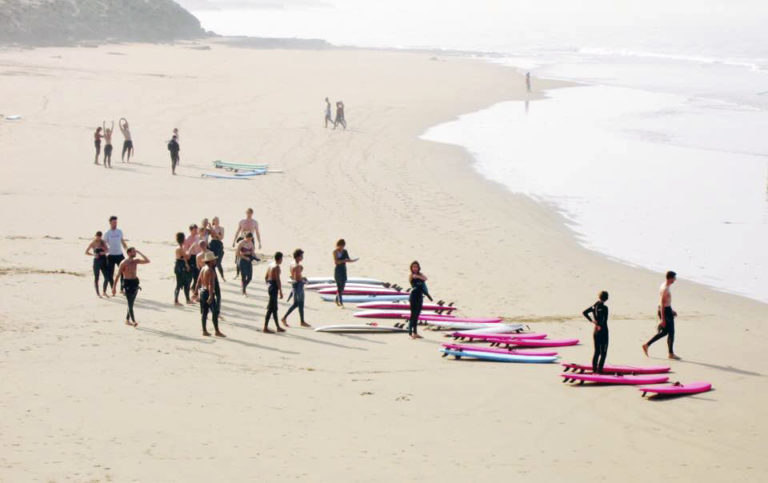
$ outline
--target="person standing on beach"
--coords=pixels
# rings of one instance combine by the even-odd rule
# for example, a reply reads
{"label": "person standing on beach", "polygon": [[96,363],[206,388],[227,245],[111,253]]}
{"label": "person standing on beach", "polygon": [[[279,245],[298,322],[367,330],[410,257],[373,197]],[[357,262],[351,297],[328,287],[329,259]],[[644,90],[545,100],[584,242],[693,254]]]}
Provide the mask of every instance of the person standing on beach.
{"label": "person standing on beach", "polygon": [[93,257],[93,263],[94,285],[97,296],[101,297],[99,289],[99,280],[100,274],[103,275],[103,294],[106,298],[107,294],[106,289],[109,282],[108,279],[109,277],[107,267],[107,257],[106,253],[108,248],[107,243],[103,240],[101,231],[97,231],[94,238],[89,244],[85,252],[86,255]]}
{"label": "person standing on beach", "polygon": [[134,153],[134,149],[131,135],[128,122],[124,117],[119,120],[119,126],[124,138],[121,160],[126,163],[126,153],[127,155],[127,162],[130,162],[130,158]]}
{"label": "person standing on beach", "polygon": [[423,296],[428,294],[426,286],[427,277],[421,271],[420,263],[417,261],[413,261],[410,266],[409,281],[411,287],[411,291],[409,295],[410,313],[408,332],[409,336],[413,339],[423,338],[417,332],[419,318],[423,305]]}
{"label": "person standing on beach", "polygon": [[209,248],[216,256],[216,267],[223,281],[226,282],[223,271],[222,262],[224,251],[223,238],[224,240],[224,229],[220,224],[219,216],[215,216],[212,220],[209,230],[210,237]]}
{"label": "person standing on beach", "polygon": [[303,275],[303,266],[302,264],[304,251],[300,249],[296,249],[293,253],[294,262],[290,269],[290,275],[292,286],[293,303],[287,311],[282,319],[283,324],[288,328],[287,318],[294,309],[298,308],[302,327],[312,327],[304,320],[304,286],[307,280]]}
{"label": "person standing on beach", "polygon": [[532,89],[531,86],[531,77],[530,72],[527,72],[525,76],[526,90],[530,93]]}
{"label": "person standing on beach", "polygon": [[176,175],[175,170],[179,160],[179,156],[180,146],[177,139],[177,136],[174,135],[170,141],[169,141],[167,146],[170,153],[171,162],[172,166],[172,175]]}
{"label": "person standing on beach", "polygon": [[190,295],[190,284],[191,280],[190,275],[189,258],[184,247],[185,236],[183,232],[178,232],[176,235],[177,248],[175,250],[175,259],[174,272],[176,279],[176,286],[174,292],[174,304],[178,306],[182,304],[177,300],[182,289],[185,296],[187,304],[191,304]]}
{"label": "person standing on beach", "polygon": [[[128,305],[126,317],[126,325],[137,326],[134,314],[133,306],[139,290],[140,290],[139,281],[137,274],[137,268],[139,264],[147,264],[151,261],[143,254],[131,246],[127,251],[128,258],[122,261],[119,266],[118,272],[113,281],[112,295],[116,295],[116,287],[118,277],[124,277],[125,289],[125,293]],[[136,258],[137,253],[142,259]]]}
{"label": "person standing on beach", "polygon": [[[249,207],[246,211],[246,218],[241,220],[238,225],[238,227],[233,240],[232,247],[244,239],[247,233],[250,233],[255,236],[258,242],[258,248],[261,249],[261,243],[258,222],[252,218],[253,216],[253,209]],[[236,274],[240,276],[240,261],[237,249],[235,255]]]}
{"label": "person standing on beach", "polygon": [[658,310],[658,316],[660,320],[657,334],[652,337],[647,343],[642,346],[643,352],[647,357],[649,347],[655,342],[667,335],[668,353],[668,358],[676,360],[681,359],[674,352],[674,343],[675,329],[674,320],[678,314],[672,309],[671,294],[670,286],[676,281],[676,273],[673,271],[667,271],[665,281],[660,287],[660,302]]}
{"label": "person standing on beach", "polygon": [[200,296],[199,294],[203,336],[211,336],[207,329],[207,320],[208,312],[211,312],[216,337],[226,337],[219,329],[218,325],[220,308],[219,305],[219,297],[216,296],[216,256],[210,251],[206,251],[202,259],[204,265],[200,272],[199,280],[197,284],[200,289]]}
{"label": "person standing on beach", "polygon": [[[123,232],[117,228],[118,217],[114,216],[109,217],[110,229],[103,235],[108,247],[107,256],[107,272],[109,276],[109,283],[114,289],[113,280],[115,269],[125,258],[123,254],[123,249],[128,249],[124,239]],[[120,291],[124,294],[124,284],[123,277],[120,277]]]}
{"label": "person standing on beach", "polygon": [[94,133],[94,139],[95,155],[94,164],[99,164],[98,160],[101,152],[101,138],[103,137],[102,132],[102,127],[98,127]]}
{"label": "person standing on beach", "polygon": [[113,149],[112,141],[112,137],[114,129],[114,120],[111,124],[111,128],[107,129],[105,120],[103,124],[104,130],[104,136],[105,142],[103,162],[105,168],[107,167],[111,168],[111,156]]}
{"label": "person standing on beach", "polygon": [[199,241],[200,243],[200,237],[198,231],[198,227],[195,223],[189,226],[189,233],[184,242],[183,247],[188,258],[190,271],[190,278],[192,286],[192,300],[196,301],[195,285],[199,272],[196,261],[197,254],[200,252]]}
{"label": "person standing on beach", "polygon": [[331,104],[327,96],[325,99],[326,106],[325,111],[325,117],[324,121],[325,125],[325,128],[328,128],[329,121],[332,125],[334,122],[331,115]]}
{"label": "person standing on beach", "polygon": [[239,271],[241,278],[242,295],[247,296],[246,288],[252,279],[252,264],[254,260],[258,261],[254,254],[253,234],[249,232],[245,235],[245,239],[240,241],[236,248],[236,252],[239,262]]}
{"label": "person standing on beach", "polygon": [[273,317],[276,328],[278,332],[282,332],[286,331],[278,325],[278,293],[281,300],[283,297],[280,276],[281,271],[280,266],[283,256],[282,252],[275,252],[274,262],[269,265],[265,276],[265,280],[267,284],[269,299],[266,312],[263,332],[268,333],[273,333],[268,327],[270,316]]}
{"label": "person standing on beach", "polygon": [[347,275],[346,264],[358,261],[358,259],[350,259],[348,252],[345,248],[346,244],[344,239],[340,239],[337,241],[336,248],[332,254],[335,266],[334,273],[334,279],[337,286],[336,305],[342,307],[343,307],[343,294],[347,279]]}
{"label": "person standing on beach", "polygon": [[[172,138],[175,137],[177,143],[180,143],[180,136],[178,128],[174,128],[172,132]],[[180,165],[180,156],[178,156],[177,159],[176,166]]]}
{"label": "person standing on beach", "polygon": [[[603,372],[604,367],[607,354],[609,339],[608,324],[607,326],[609,312],[608,308],[605,304],[609,297],[608,291],[600,291],[597,302],[583,311],[584,317],[594,324],[593,341],[594,339],[594,350],[592,362],[592,367],[593,373],[599,374]],[[594,320],[590,315],[594,316]]]}
{"label": "person standing on beach", "polygon": [[338,124],[341,124],[345,131],[347,126],[345,119],[344,105],[343,101],[336,101],[336,116],[334,121],[334,125],[333,129],[335,130]]}

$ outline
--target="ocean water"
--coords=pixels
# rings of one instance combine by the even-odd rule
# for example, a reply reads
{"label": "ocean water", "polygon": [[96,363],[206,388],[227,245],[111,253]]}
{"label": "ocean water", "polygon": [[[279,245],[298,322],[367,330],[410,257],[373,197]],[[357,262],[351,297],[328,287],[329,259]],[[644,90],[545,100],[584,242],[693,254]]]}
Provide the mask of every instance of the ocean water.
{"label": "ocean water", "polygon": [[391,0],[384,2],[365,0],[184,0],[207,28],[222,34],[325,39],[337,45],[462,50],[541,77],[578,81],[584,86],[552,91],[544,101],[502,103],[428,130],[425,139],[461,145],[473,154],[477,171],[515,191],[552,204],[563,213],[582,244],[623,261],[661,271],[674,268],[681,277],[768,302],[768,44],[768,2],[752,0],[679,0],[675,1],[577,0],[522,1],[518,0]]}

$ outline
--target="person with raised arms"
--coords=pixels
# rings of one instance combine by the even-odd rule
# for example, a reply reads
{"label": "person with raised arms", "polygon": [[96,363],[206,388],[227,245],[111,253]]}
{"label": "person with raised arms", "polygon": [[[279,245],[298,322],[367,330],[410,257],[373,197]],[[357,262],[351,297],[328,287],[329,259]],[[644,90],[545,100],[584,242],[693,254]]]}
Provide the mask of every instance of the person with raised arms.
{"label": "person with raised arms", "polygon": [[175,259],[174,272],[176,279],[176,286],[174,292],[174,305],[182,305],[178,300],[180,292],[183,290],[187,304],[191,304],[190,295],[190,286],[191,280],[189,262],[189,257],[184,247],[185,236],[183,232],[178,232],[176,235],[177,248],[175,250]]}
{"label": "person with raised arms", "polygon": [[236,252],[239,262],[238,266],[241,279],[242,294],[247,297],[247,287],[252,279],[252,273],[253,269],[252,264],[254,260],[258,261],[254,254],[253,234],[249,232],[245,235],[245,239],[241,240],[236,247]]}
{"label": "person with raised arms", "polygon": [[278,332],[282,332],[286,331],[278,325],[278,293],[281,300],[283,296],[280,277],[281,272],[280,265],[282,261],[283,255],[280,251],[275,253],[274,262],[268,266],[265,276],[265,282],[267,282],[269,299],[266,312],[263,332],[268,333],[274,332],[268,329],[268,324],[270,317],[273,317],[276,328]]}
{"label": "person with raised arms", "polygon": [[334,277],[337,287],[336,305],[342,307],[343,307],[343,294],[347,278],[347,273],[346,264],[358,261],[358,259],[351,259],[345,247],[346,243],[344,239],[340,239],[337,241],[336,248],[332,254],[335,266],[334,273]]}
{"label": "person with raised arms", "polygon": [[101,273],[103,276],[103,294],[106,298],[107,294],[106,289],[109,282],[109,276],[107,266],[107,252],[108,248],[107,243],[103,240],[101,231],[97,231],[94,238],[89,244],[85,252],[86,255],[93,257],[93,263],[94,285],[97,296],[101,297],[99,289],[99,278]]}
{"label": "person with raised arms", "polygon": [[204,265],[200,272],[199,279],[197,284],[200,290],[200,296],[199,294],[203,336],[208,336],[212,335],[207,331],[207,320],[208,312],[211,313],[216,337],[226,337],[219,329],[219,314],[220,310],[219,303],[219,299],[216,295],[216,256],[210,251],[206,251],[202,257]]}
{"label": "person with raised arms", "polygon": [[594,374],[602,374],[606,359],[609,341],[608,323],[609,310],[605,304],[610,296],[607,291],[600,291],[597,302],[583,311],[582,313],[594,326],[593,338],[594,342],[594,351],[592,361],[592,369]]}
{"label": "person with raised arms", "polygon": [[675,319],[678,315],[672,308],[672,299],[670,287],[676,280],[676,273],[673,271],[668,271],[664,282],[660,287],[660,301],[657,314],[660,321],[657,332],[647,343],[642,346],[644,354],[648,357],[648,348],[655,342],[667,335],[668,353],[669,359],[679,360],[681,358],[674,353]]}
{"label": "person with raised arms", "polygon": [[[127,249],[127,245],[124,239],[123,232],[117,228],[118,218],[114,215],[109,218],[110,229],[103,235],[108,247],[107,256],[107,272],[109,276],[109,284],[112,286],[115,269],[125,258],[123,254],[123,249]],[[124,293],[124,286],[123,277],[120,277],[120,292]]]}
{"label": "person with raised arms", "polygon": [[121,158],[122,162],[126,162],[126,153],[127,155],[127,162],[130,162],[130,158],[134,153],[134,148],[131,134],[128,122],[124,117],[119,120],[119,127],[124,137],[124,140]]}
{"label": "person with raised arms", "polygon": [[293,303],[287,311],[281,320],[286,327],[288,327],[287,318],[293,310],[298,308],[302,327],[311,327],[311,325],[305,322],[304,315],[304,286],[307,280],[303,275],[303,266],[302,264],[304,251],[300,249],[296,249],[293,254],[294,262],[290,269],[290,275],[292,286]]}
{"label": "person with raised arms", "polygon": [[[133,247],[128,247],[127,252],[128,258],[122,261],[118,267],[118,271],[113,282],[112,292],[113,296],[116,295],[116,286],[118,277],[124,277],[125,293],[128,305],[125,324],[135,327],[138,325],[136,322],[133,308],[135,300],[140,289],[138,275],[137,273],[139,264],[147,264],[151,261],[143,254]],[[135,255],[139,255],[142,259],[137,259]]]}

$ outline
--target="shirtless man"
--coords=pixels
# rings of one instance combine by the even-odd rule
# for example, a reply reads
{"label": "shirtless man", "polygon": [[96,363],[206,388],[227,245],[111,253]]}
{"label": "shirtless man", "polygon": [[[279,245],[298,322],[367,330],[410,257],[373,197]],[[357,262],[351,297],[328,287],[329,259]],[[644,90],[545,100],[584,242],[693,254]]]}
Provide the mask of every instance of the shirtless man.
{"label": "shirtless man", "polygon": [[200,289],[200,307],[201,311],[203,336],[211,336],[207,329],[207,318],[209,310],[211,312],[216,337],[226,337],[219,329],[218,324],[220,307],[218,298],[215,294],[216,292],[217,278],[215,266],[217,257],[210,251],[206,251],[201,258],[204,263],[197,284]]}
{"label": "shirtless man", "polygon": [[265,280],[268,286],[268,292],[269,298],[263,331],[266,333],[274,333],[268,328],[268,324],[270,316],[274,317],[274,322],[278,332],[286,331],[278,325],[278,303],[277,298],[279,293],[279,298],[283,299],[280,276],[281,271],[280,266],[283,256],[282,252],[275,252],[274,263],[270,264],[265,275]]}
{"label": "shirtless man", "polygon": [[[135,320],[133,307],[139,288],[139,280],[137,274],[137,265],[150,263],[150,260],[143,254],[133,247],[128,247],[127,252],[128,258],[122,261],[119,266],[118,271],[113,281],[112,294],[116,296],[116,284],[120,276],[124,276],[124,283],[125,293],[128,304],[128,308],[126,316],[126,325],[135,327],[138,325]],[[136,258],[137,253],[142,259]]]}
{"label": "shirtless man", "polygon": [[292,293],[294,301],[282,319],[283,324],[288,328],[287,318],[294,309],[298,308],[302,327],[311,327],[304,319],[304,286],[307,280],[303,275],[303,266],[302,264],[304,251],[300,249],[296,249],[293,254],[294,262],[290,269],[290,275],[292,286]]}
{"label": "shirtless man", "polygon": [[194,301],[197,297],[196,290],[196,282],[199,275],[199,269],[197,263],[197,255],[202,251],[199,245],[200,239],[198,232],[198,227],[195,223],[189,226],[189,233],[182,246],[190,260],[190,274],[193,285],[193,294],[192,298]]}
{"label": "shirtless man", "polygon": [[128,122],[124,117],[119,120],[119,126],[122,133],[124,137],[124,142],[122,152],[122,162],[126,162],[126,153],[127,155],[127,162],[130,162],[130,156],[134,154],[134,149],[131,135]]}
{"label": "shirtless man", "polygon": [[233,240],[232,247],[235,247],[236,243],[246,236],[247,233],[252,233],[255,237],[258,243],[258,249],[262,248],[259,229],[257,221],[253,219],[253,208],[248,208],[246,212],[246,218],[241,220],[238,225],[238,227]]}
{"label": "shirtless man", "polygon": [[667,271],[665,281],[660,288],[660,303],[658,313],[660,320],[657,334],[650,339],[647,343],[642,346],[643,351],[648,357],[648,348],[655,342],[665,336],[668,338],[668,358],[676,360],[681,359],[674,352],[673,348],[675,331],[674,320],[677,314],[672,308],[671,303],[671,294],[670,287],[676,280],[676,273],[673,271]]}
{"label": "shirtless man", "polygon": [[103,163],[105,168],[107,167],[111,168],[111,156],[113,149],[112,141],[112,137],[114,129],[114,120],[111,124],[111,128],[107,129],[106,127],[106,123],[104,120],[103,124],[105,144],[104,151],[103,159]]}

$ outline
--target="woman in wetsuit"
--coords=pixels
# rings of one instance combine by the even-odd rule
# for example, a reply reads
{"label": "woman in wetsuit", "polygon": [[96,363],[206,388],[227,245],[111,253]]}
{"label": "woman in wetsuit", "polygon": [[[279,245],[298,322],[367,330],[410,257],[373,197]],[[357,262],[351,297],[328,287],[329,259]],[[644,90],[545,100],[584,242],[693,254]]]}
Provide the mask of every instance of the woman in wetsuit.
{"label": "woman in wetsuit", "polygon": [[114,123],[112,120],[111,128],[107,129],[105,121],[103,124],[105,144],[104,148],[104,152],[103,163],[105,168],[111,168],[111,156],[113,149],[112,140],[112,136],[114,129]]}
{"label": "woman in wetsuit", "polygon": [[426,285],[427,277],[421,272],[421,268],[418,261],[413,261],[410,266],[409,280],[411,287],[411,291],[409,296],[410,312],[408,331],[409,336],[414,339],[422,338],[417,332],[418,323],[423,304],[423,299],[424,295],[429,296]]}
{"label": "woman in wetsuit", "polygon": [[244,296],[247,296],[246,289],[252,278],[252,273],[253,269],[252,264],[253,260],[259,261],[254,255],[253,233],[247,233],[246,238],[237,245],[236,252],[239,259],[239,266],[241,278],[242,292]]}
{"label": "woman in wetsuit", "polygon": [[178,299],[180,293],[183,289],[187,304],[191,304],[190,295],[190,285],[191,279],[189,263],[189,258],[183,246],[185,239],[184,233],[180,232],[176,234],[177,247],[175,250],[175,259],[174,272],[176,279],[176,286],[174,292],[174,305],[182,305]]}
{"label": "woman in wetsuit", "polygon": [[94,285],[97,296],[101,297],[99,290],[99,281],[100,273],[104,276],[102,293],[106,298],[107,294],[106,289],[109,282],[109,278],[107,268],[107,256],[106,258],[107,245],[105,241],[103,240],[101,231],[97,231],[94,238],[87,247],[85,254],[89,256],[93,256],[93,263]]}
{"label": "woman in wetsuit", "polygon": [[[597,302],[583,311],[583,315],[594,325],[593,340],[594,338],[594,352],[592,362],[592,366],[593,372],[597,374],[602,373],[607,354],[608,346],[608,326],[607,324],[609,311],[605,303],[608,299],[609,295],[607,291],[601,291]],[[595,318],[593,319],[590,314]]]}
{"label": "woman in wetsuit", "polygon": [[102,132],[102,127],[98,127],[94,133],[94,137],[95,157],[94,164],[99,164],[98,160],[101,150],[101,138],[103,137]]}
{"label": "woman in wetsuit", "polygon": [[217,256],[216,267],[223,281],[226,282],[224,275],[222,264],[222,261],[224,253],[223,239],[224,235],[224,229],[220,224],[219,218],[217,216],[212,219],[212,223],[209,226],[209,232],[210,236],[209,249]]}
{"label": "woman in wetsuit", "polygon": [[347,278],[346,264],[355,262],[359,259],[351,259],[345,247],[345,239],[339,239],[336,244],[336,248],[333,252],[333,258],[335,266],[334,273],[334,279],[337,286],[336,305],[343,307],[343,293]]}

